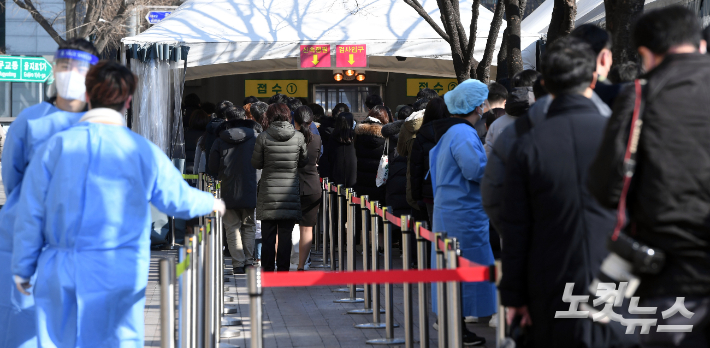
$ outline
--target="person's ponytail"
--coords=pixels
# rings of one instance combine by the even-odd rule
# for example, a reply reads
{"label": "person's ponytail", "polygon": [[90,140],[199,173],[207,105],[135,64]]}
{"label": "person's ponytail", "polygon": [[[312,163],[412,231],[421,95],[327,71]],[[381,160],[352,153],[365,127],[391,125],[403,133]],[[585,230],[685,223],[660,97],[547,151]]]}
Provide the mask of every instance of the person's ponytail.
{"label": "person's ponytail", "polygon": [[306,144],[310,144],[313,137],[310,128],[313,118],[313,113],[309,106],[302,106],[295,110],[294,115],[294,121],[300,125],[300,132],[303,134]]}

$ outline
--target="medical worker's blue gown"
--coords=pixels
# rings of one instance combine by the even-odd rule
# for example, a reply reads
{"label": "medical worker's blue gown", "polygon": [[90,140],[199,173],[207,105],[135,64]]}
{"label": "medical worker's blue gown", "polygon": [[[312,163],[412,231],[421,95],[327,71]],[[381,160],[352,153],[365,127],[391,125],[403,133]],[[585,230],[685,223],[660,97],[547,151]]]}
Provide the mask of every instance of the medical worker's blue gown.
{"label": "medical worker's blue gown", "polygon": [[50,103],[44,102],[23,110],[13,122],[7,135],[2,156],[2,175],[4,189],[7,197],[5,205],[0,210],[0,348],[29,348],[37,346],[33,296],[23,296],[16,289],[10,268],[12,252],[13,230],[20,194],[20,187],[28,164],[35,150],[53,135],[58,132],[66,129],[77,122],[84,113],[75,113],[62,111]]}
{"label": "medical worker's blue gown", "polygon": [[46,141],[32,159],[22,186],[23,194],[18,208],[24,213],[17,217],[12,264],[13,274],[26,277],[38,272],[34,289],[35,305],[39,322],[38,338],[42,347],[144,347],[144,308],[150,258],[150,203],[167,214],[185,219],[210,213],[214,203],[213,195],[190,187],[169,159],[157,146],[123,126],[82,122]]}
{"label": "medical worker's blue gown", "polygon": [[[433,232],[447,232],[448,237],[456,237],[460,244],[461,253],[464,258],[482,265],[492,265],[494,260],[489,240],[489,220],[481,204],[480,184],[487,161],[485,151],[475,129],[467,123],[460,123],[450,127],[430,152],[430,170],[434,192]],[[496,313],[495,284],[488,282],[462,283],[463,316],[485,317]],[[432,285],[432,299],[436,299],[436,285]],[[432,247],[432,266],[436,259],[434,249]],[[436,301],[432,301],[434,313],[438,311]]]}

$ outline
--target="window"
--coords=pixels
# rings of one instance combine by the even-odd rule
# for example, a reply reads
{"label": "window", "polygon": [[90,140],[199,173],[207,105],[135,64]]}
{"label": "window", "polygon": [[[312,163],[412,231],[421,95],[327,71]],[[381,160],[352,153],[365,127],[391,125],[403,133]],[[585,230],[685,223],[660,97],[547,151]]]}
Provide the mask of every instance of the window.
{"label": "window", "polygon": [[337,103],[342,103],[347,104],[351,111],[358,120],[366,117],[367,109],[365,105],[365,101],[368,95],[373,94],[381,95],[381,88],[377,85],[364,86],[359,84],[357,85],[318,85],[314,86],[314,95],[315,103],[321,105],[327,113],[331,112]]}

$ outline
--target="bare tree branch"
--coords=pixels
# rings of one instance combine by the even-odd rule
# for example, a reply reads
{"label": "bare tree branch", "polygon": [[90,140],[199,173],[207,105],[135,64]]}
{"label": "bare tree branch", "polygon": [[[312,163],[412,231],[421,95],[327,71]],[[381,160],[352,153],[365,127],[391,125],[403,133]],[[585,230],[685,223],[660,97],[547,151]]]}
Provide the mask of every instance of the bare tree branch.
{"label": "bare tree branch", "polygon": [[502,22],[504,10],[504,4],[503,0],[498,0],[494,13],[487,40],[482,60],[479,63],[476,72],[476,77],[486,84],[490,78],[490,65],[491,65],[496,44]]}
{"label": "bare tree branch", "polygon": [[403,0],[410,6],[428,23],[432,26],[432,27],[445,41],[450,42],[450,38],[429,15],[424,9],[418,1],[419,0]]}
{"label": "bare tree branch", "polygon": [[97,9],[98,4],[94,1],[87,1],[86,14],[84,18],[81,30],[79,32],[79,37],[88,37],[95,27],[97,22],[99,21],[101,12],[100,9]]}
{"label": "bare tree branch", "polygon": [[471,67],[471,78],[477,78],[476,72],[474,66],[474,55],[475,43],[477,35],[477,20],[479,16],[479,12],[480,0],[473,0],[472,9],[472,17],[470,25],[468,45],[466,49],[466,57],[465,64]]}
{"label": "bare tree branch", "polygon": [[28,11],[34,20],[39,23],[42,28],[50,35],[54,41],[61,45],[65,43],[65,41],[56,31],[52,26],[39,11],[35,7],[31,0],[13,0],[16,5],[22,9]]}

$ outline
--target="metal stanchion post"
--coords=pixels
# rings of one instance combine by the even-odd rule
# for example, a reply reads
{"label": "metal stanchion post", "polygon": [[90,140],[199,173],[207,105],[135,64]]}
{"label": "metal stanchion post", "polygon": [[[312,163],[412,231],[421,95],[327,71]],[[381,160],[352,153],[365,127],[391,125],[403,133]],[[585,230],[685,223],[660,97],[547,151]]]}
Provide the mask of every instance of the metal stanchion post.
{"label": "metal stanchion post", "polygon": [[[370,243],[370,222],[371,218],[368,203],[369,198],[366,194],[361,197],[361,202],[360,206],[362,218],[361,221],[362,248],[363,260],[363,270],[365,271],[372,270],[369,247]],[[371,286],[366,284],[364,285],[364,309],[359,309],[351,310],[346,313],[350,314],[370,314],[373,312],[372,307],[372,301]]]}
{"label": "metal stanchion post", "polygon": [[192,256],[192,252],[194,236],[187,234],[185,240],[185,247],[181,248],[180,253],[180,262],[185,262],[186,259],[188,265],[183,271],[180,282],[180,294],[181,298],[180,305],[179,332],[180,330],[179,341],[179,347],[182,348],[190,347],[192,340],[191,336],[192,322],[192,265],[193,261]]}
{"label": "metal stanchion post", "polygon": [[[378,202],[373,200],[370,204],[372,214],[371,219],[371,257],[372,261],[371,266],[372,266],[371,271],[377,271],[379,267],[378,242],[379,222],[380,217],[377,213]],[[380,297],[379,299],[380,289],[379,284],[371,284],[372,292],[371,291],[372,301],[372,305],[373,323],[358,324],[354,326],[357,328],[366,329],[379,329],[386,328],[385,323],[382,323],[380,319]]]}
{"label": "metal stanchion post", "polygon": [[[357,205],[352,203],[351,199],[352,199],[354,192],[349,187],[346,191],[347,217],[347,226],[346,230],[347,238],[347,256],[348,260],[347,265],[348,271],[355,271],[355,249],[354,244],[356,223],[355,220]],[[333,301],[336,303],[359,303],[364,302],[364,300],[356,297],[356,291],[358,290],[354,284],[349,284],[345,290],[349,292],[350,297]]]}
{"label": "metal stanchion post", "polygon": [[[454,281],[449,281],[447,285],[449,309],[448,322],[449,333],[448,337],[449,347],[463,348],[462,334],[462,324],[461,293],[460,282]],[[456,238],[446,239],[446,247],[445,251],[446,255],[446,268],[454,270],[458,268],[458,262],[459,250],[458,243]]]}
{"label": "metal stanchion post", "polygon": [[329,197],[327,189],[329,185],[328,178],[323,178],[322,186],[321,207],[321,221],[322,243],[322,263],[319,265],[313,265],[309,268],[329,268],[330,266],[329,262],[328,241],[328,232],[330,228],[330,218],[328,206],[328,197]]}
{"label": "metal stanchion post", "polygon": [[[222,326],[232,326],[242,323],[237,320],[224,318],[224,314],[232,314],[238,312],[237,308],[231,307],[226,307],[224,303],[224,271],[223,234],[223,216],[216,212],[217,222],[217,226],[215,235],[217,242],[217,251],[215,254],[216,280],[218,285],[215,289],[215,298],[217,308],[215,312],[215,323],[214,321],[216,339],[218,347],[235,347],[220,341],[226,339],[237,337],[241,334],[239,330],[224,328],[223,330]],[[218,183],[218,197],[221,198],[221,188]]]}
{"label": "metal stanchion post", "polygon": [[337,225],[338,245],[338,271],[344,271],[344,267],[343,246],[343,231],[344,221],[342,213],[343,207],[343,202],[342,185],[338,184],[337,187],[338,191],[336,195],[337,204],[336,202],[337,215],[337,219],[338,227]]}
{"label": "metal stanchion post", "polygon": [[160,270],[161,304],[161,348],[175,348],[175,317],[174,319],[175,310],[174,293],[172,281],[172,276],[174,269],[174,265],[171,259],[161,259],[159,264]]}
{"label": "metal stanchion post", "polygon": [[[394,323],[393,285],[389,283],[385,283],[385,324],[386,334],[385,338],[373,339],[366,341],[366,343],[376,345],[400,345],[405,343],[404,339],[394,337],[394,328],[399,326]],[[382,218],[384,222],[384,268],[386,272],[392,269],[392,225],[387,218],[387,213],[392,207],[383,207]]]}
{"label": "metal stanchion post", "polygon": [[214,263],[215,241],[215,217],[211,215],[208,219],[209,226],[206,238],[206,244],[204,261],[205,263],[205,302],[204,306],[205,310],[204,319],[204,335],[203,348],[213,348],[215,344],[214,337],[215,337],[214,324],[214,313],[215,309],[214,300],[214,285],[215,271]]}
{"label": "metal stanchion post", "polygon": [[496,330],[496,343],[495,347],[500,348],[504,346],[506,342],[506,315],[505,308],[502,306],[499,289],[498,288],[502,275],[501,260],[495,260],[495,275],[497,306],[498,310]]}
{"label": "metal stanchion post", "polygon": [[250,303],[250,318],[251,324],[250,328],[251,340],[250,348],[263,348],[263,331],[262,306],[261,267],[251,267],[247,269],[247,284]]}
{"label": "metal stanchion post", "polygon": [[[438,333],[439,347],[448,347],[447,317],[446,282],[437,282],[437,297],[438,323]],[[445,240],[446,236],[445,232],[435,233],[434,246],[437,258],[436,263],[437,269],[446,269],[444,250],[440,249],[439,244],[439,240]]]}
{"label": "metal stanchion post", "polygon": [[[420,347],[429,347],[429,332],[427,284],[420,282],[418,285],[418,312],[420,339]],[[415,224],[414,231],[417,244],[417,264],[419,270],[426,270],[428,262],[427,248],[426,246],[427,240],[422,237],[420,230],[422,227],[422,222],[417,221]]]}
{"label": "metal stanchion post", "polygon": [[[329,248],[330,256],[329,254],[330,262],[330,271],[336,271],[335,248],[335,243],[334,239],[335,233],[332,222],[328,225],[329,235]],[[329,184],[327,188],[328,195],[329,199],[328,208],[328,215],[332,217],[333,215],[333,210],[338,208],[337,201],[334,200],[338,197],[331,191],[331,184]],[[339,221],[336,218],[335,221]]]}
{"label": "metal stanchion post", "polygon": [[206,238],[206,225],[200,225],[196,251],[197,250],[195,279],[196,321],[194,325],[195,332],[194,347],[198,347],[203,344],[205,333],[204,327],[205,315],[205,245],[204,238]]}
{"label": "metal stanchion post", "polygon": [[[413,327],[413,312],[412,291],[412,287],[410,283],[403,283],[404,330],[405,334],[404,338],[405,342],[405,348],[413,348],[414,344]],[[403,270],[410,270],[412,237],[411,229],[409,227],[410,219],[410,215],[402,215],[401,218],[402,243],[403,261]]]}

